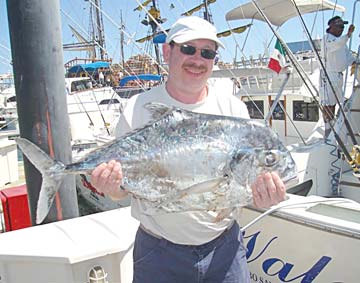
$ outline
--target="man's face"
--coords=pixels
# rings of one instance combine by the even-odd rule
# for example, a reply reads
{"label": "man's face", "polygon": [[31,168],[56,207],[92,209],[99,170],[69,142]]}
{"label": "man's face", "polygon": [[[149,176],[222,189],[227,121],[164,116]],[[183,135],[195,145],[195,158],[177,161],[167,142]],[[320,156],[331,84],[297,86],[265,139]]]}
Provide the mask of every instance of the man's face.
{"label": "man's face", "polygon": [[[165,45],[163,51],[165,61],[167,61],[169,65],[169,71],[168,84],[177,91],[185,94],[189,94],[201,91],[205,86],[208,79],[212,72],[214,59],[203,58],[211,52],[216,50],[216,45],[213,41],[205,39],[197,39],[199,40],[194,40],[181,44],[175,43],[173,46]],[[193,55],[184,53],[194,53],[194,47],[196,51]]]}
{"label": "man's face", "polygon": [[344,23],[341,19],[337,19],[337,20],[332,23],[331,22],[330,29],[330,33],[337,37],[341,36],[344,30]]}

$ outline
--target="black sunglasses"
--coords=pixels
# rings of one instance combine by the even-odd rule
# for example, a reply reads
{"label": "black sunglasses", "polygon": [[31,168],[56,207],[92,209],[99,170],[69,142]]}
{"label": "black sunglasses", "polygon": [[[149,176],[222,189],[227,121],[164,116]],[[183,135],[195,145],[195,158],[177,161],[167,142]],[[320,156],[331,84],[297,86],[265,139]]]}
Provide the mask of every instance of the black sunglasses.
{"label": "black sunglasses", "polygon": [[172,45],[176,45],[180,47],[181,54],[182,53],[186,55],[194,55],[198,49],[200,50],[201,57],[205,59],[213,59],[216,57],[217,53],[215,50],[209,49],[200,49],[193,46],[186,44],[177,44],[173,42]]}

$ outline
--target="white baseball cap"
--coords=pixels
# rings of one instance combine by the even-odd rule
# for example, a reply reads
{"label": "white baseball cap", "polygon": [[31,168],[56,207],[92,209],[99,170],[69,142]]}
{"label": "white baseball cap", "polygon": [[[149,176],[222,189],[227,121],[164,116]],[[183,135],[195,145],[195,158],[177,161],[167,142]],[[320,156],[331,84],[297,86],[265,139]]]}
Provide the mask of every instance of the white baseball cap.
{"label": "white baseball cap", "polygon": [[166,39],[166,43],[170,43],[172,40],[176,43],[184,43],[192,40],[201,39],[208,39],[213,41],[223,48],[225,48],[223,44],[217,37],[217,31],[215,27],[209,22],[199,17],[195,16],[189,16],[187,17],[183,17],[177,20],[172,26],[169,31]]}

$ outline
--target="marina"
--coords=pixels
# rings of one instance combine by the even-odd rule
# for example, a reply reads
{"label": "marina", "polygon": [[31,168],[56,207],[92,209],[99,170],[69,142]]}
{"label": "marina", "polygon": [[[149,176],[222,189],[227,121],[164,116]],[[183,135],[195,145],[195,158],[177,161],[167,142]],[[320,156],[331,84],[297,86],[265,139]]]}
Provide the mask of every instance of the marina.
{"label": "marina", "polygon": [[[359,1],[351,1],[351,10],[345,9],[344,1],[330,1],[255,0],[235,2],[222,16],[229,26],[236,20],[237,29],[229,33],[245,43],[241,50],[238,40],[231,44],[226,37],[227,49],[236,50],[232,63],[220,55],[207,85],[215,91],[232,93],[247,104],[251,120],[270,126],[285,145],[296,165],[298,178],[286,183],[287,199],[268,209],[257,209],[251,204],[237,210],[236,218],[242,228],[250,271],[251,282],[272,283],[278,282],[317,283],[339,282],[354,283],[359,281],[358,259],[360,251],[360,153],[359,144],[360,98],[359,63],[352,75],[350,66],[345,75],[345,99],[337,108],[336,120],[329,137],[324,138],[323,110],[319,102],[319,76],[321,68],[317,54],[321,47],[320,37],[309,41],[302,38],[285,42],[280,31],[295,19],[311,21],[310,14],[325,18],[332,14],[346,15],[346,19],[358,26]],[[13,58],[14,75],[4,74],[0,86],[0,164],[2,168],[0,178],[0,243],[0,283],[35,282],[124,282],[131,282],[133,275],[133,245],[139,222],[131,216],[130,200],[114,201],[100,193],[90,184],[90,175],[80,174],[73,178],[66,177],[43,223],[36,226],[36,207],[40,192],[41,176],[16,147],[15,137],[21,136],[37,144],[53,158],[68,164],[85,156],[92,150],[113,141],[116,124],[128,100],[132,96],[166,82],[167,68],[163,61],[159,42],[140,55],[130,56],[127,61],[123,53],[117,62],[107,57],[103,25],[94,37],[82,40],[80,47],[97,53],[99,61],[65,64],[61,52],[41,58],[37,64],[41,67],[45,61],[62,62],[51,74],[47,73],[40,79],[34,75],[25,76],[21,84],[16,74],[25,74],[27,55]],[[161,0],[140,2],[136,0],[131,4],[147,16],[138,19],[148,22],[149,34],[143,37],[132,35],[141,44],[165,31],[175,18],[162,19],[154,11]],[[263,54],[246,56],[244,52],[246,42],[252,38],[259,40],[259,34],[253,34],[258,23],[274,32],[271,44]],[[275,40],[285,44],[286,63],[278,74],[268,67]],[[93,15],[110,21],[102,2],[89,0]],[[208,15],[215,1],[198,1],[201,16]],[[62,6],[55,0],[46,4],[54,18],[59,17]],[[358,30],[353,33],[355,44],[350,39],[349,46],[359,62]],[[15,0],[7,9],[10,19],[22,4]],[[49,43],[69,49],[52,33]],[[12,54],[18,54],[21,43],[13,43]],[[52,82],[51,93],[42,89],[48,82]],[[153,15],[158,16],[160,26],[154,26]],[[9,21],[10,33],[19,27]],[[33,7],[32,16],[39,15],[39,23],[43,18]],[[124,28],[120,34],[124,36],[129,31]],[[21,211],[11,205],[21,206]],[[35,7],[43,3],[36,1]],[[20,38],[14,35],[12,41]],[[28,89],[19,88],[25,84]]]}

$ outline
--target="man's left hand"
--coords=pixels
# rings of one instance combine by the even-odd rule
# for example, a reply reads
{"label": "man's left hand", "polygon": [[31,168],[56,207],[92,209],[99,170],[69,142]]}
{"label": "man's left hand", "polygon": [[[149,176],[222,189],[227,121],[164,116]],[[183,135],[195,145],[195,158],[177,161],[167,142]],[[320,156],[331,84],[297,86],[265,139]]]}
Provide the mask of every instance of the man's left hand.
{"label": "man's left hand", "polygon": [[283,182],[280,178],[278,174],[273,172],[272,173],[264,173],[258,176],[255,182],[251,187],[253,196],[253,202],[255,207],[260,208],[268,208],[271,206],[275,205],[284,200],[285,200],[286,192],[285,186]]}

